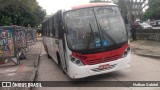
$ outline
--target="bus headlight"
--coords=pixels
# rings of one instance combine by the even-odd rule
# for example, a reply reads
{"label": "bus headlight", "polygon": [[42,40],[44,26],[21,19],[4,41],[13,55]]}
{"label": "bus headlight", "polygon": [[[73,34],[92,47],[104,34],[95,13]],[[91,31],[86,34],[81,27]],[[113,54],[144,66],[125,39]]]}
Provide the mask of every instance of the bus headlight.
{"label": "bus headlight", "polygon": [[126,57],[129,53],[130,51],[130,47],[126,48],[122,56],[122,58]]}
{"label": "bus headlight", "polygon": [[72,63],[73,63],[79,66],[83,66],[84,64],[78,59],[72,56],[70,59]]}

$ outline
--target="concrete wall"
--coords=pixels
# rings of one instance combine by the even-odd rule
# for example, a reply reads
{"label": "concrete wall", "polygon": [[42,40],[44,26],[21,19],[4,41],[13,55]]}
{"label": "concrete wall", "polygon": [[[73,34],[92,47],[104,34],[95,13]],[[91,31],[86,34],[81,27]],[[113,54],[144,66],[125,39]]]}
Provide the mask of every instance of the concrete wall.
{"label": "concrete wall", "polygon": [[136,32],[136,36],[137,40],[146,40],[159,41],[160,43],[160,29],[149,29],[145,30],[137,29]]}

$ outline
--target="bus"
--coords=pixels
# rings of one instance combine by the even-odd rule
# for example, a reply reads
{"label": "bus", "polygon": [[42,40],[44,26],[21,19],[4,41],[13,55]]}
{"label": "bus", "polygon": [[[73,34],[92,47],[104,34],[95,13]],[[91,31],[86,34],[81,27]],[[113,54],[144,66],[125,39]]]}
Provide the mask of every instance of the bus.
{"label": "bus", "polygon": [[63,72],[67,74],[70,78],[75,79],[87,77],[111,72],[116,71],[120,69],[128,68],[130,65],[130,48],[129,44],[127,31],[124,24],[121,14],[117,5],[112,3],[88,3],[90,4],[86,4],[70,7],[69,9],[65,9],[61,10],[58,11],[47,19],[42,23],[43,36],[43,40],[44,48],[49,58],[52,58],[60,67]]}

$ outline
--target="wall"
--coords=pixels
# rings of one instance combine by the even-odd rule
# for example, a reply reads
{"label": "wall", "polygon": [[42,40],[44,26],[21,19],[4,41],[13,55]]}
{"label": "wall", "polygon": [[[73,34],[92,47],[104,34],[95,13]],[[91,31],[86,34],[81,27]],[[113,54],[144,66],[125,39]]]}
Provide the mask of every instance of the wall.
{"label": "wall", "polygon": [[146,30],[138,29],[137,28],[136,33],[137,40],[146,40],[159,41],[160,43],[160,29],[148,29]]}

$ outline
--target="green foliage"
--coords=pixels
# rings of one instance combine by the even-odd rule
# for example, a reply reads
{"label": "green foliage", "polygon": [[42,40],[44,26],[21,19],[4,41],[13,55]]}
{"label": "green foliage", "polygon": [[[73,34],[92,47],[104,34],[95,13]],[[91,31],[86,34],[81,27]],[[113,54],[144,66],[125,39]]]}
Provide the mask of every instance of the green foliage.
{"label": "green foliage", "polygon": [[10,17],[6,16],[2,16],[0,22],[4,22],[5,27],[7,25],[11,25],[12,20],[11,19]]}
{"label": "green foliage", "polygon": [[154,19],[159,20],[160,18],[160,0],[149,0],[148,4],[149,6],[149,8],[148,8],[143,16],[143,20],[152,19]]}
{"label": "green foliage", "polygon": [[0,23],[1,27],[3,25],[15,25],[26,26],[37,27],[43,20],[46,14],[45,10],[44,10],[40,7],[36,1],[37,0],[0,0],[1,5],[0,6]]}

